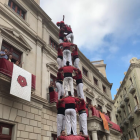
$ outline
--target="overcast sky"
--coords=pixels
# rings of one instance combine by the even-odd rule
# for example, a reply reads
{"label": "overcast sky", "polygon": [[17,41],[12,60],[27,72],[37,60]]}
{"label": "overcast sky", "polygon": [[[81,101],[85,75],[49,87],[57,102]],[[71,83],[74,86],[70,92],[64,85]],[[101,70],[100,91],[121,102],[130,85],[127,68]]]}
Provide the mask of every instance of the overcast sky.
{"label": "overcast sky", "polygon": [[49,15],[53,22],[55,23],[62,20],[62,16],[65,15],[65,24],[71,25],[74,35],[74,43],[77,44],[80,49],[86,57],[92,61],[99,60],[103,59],[107,66],[106,71],[109,82],[114,84],[111,91],[112,93],[112,99],[116,93],[116,89],[120,87],[120,81],[122,81],[124,77],[124,72],[128,70],[129,64],[129,60],[133,57],[140,58],[140,0],[41,0],[41,6],[45,12]]}

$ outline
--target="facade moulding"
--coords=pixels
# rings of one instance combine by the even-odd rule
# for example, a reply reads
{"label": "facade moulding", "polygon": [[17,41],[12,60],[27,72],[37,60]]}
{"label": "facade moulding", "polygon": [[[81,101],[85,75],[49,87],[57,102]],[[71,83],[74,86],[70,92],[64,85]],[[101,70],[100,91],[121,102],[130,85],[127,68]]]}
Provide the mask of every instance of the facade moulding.
{"label": "facade moulding", "polygon": [[110,110],[112,110],[112,107],[108,102],[105,106]]}
{"label": "facade moulding", "polygon": [[92,100],[95,96],[93,92],[88,90],[89,89],[85,89],[84,91],[87,95],[91,97]]}
{"label": "facade moulding", "polygon": [[134,68],[140,68],[140,64],[137,64],[134,63],[130,64],[130,65],[124,78],[121,85],[120,86],[119,90],[118,90],[116,95],[114,101],[118,98],[120,93],[121,93],[122,88],[127,80],[128,77],[131,72]]}
{"label": "facade moulding", "polygon": [[112,86],[112,83],[109,83],[107,79],[103,76],[93,64],[86,58],[80,50],[79,49],[79,53],[80,61],[81,59],[83,63],[84,61],[88,66],[90,69],[91,67],[91,71],[100,77],[102,81],[106,83],[110,88],[111,90]]}
{"label": "facade moulding", "polygon": [[10,29],[0,26],[1,34],[4,41],[8,42],[12,45],[18,49],[20,49],[20,51],[25,52],[26,52],[27,55],[32,49],[32,47],[31,47],[20,33],[14,29],[12,29],[8,28]]}
{"label": "facade moulding", "polygon": [[44,39],[42,39],[38,36],[37,35],[37,34],[32,32],[30,28],[29,28],[21,22],[18,21],[11,13],[6,10],[1,6],[0,5],[0,10],[1,14],[3,14],[7,16],[8,16],[9,19],[13,22],[14,22],[15,26],[19,27],[20,29],[21,30],[35,41],[37,42],[38,41],[44,45],[46,43],[42,40]]}

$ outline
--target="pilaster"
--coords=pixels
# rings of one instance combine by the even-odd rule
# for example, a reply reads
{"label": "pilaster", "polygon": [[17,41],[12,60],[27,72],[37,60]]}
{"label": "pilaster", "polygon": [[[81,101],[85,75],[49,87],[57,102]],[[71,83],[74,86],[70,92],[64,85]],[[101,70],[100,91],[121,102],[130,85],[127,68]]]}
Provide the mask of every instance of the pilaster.
{"label": "pilaster", "polygon": [[41,77],[42,77],[41,73],[42,69],[41,71],[42,65],[42,47],[40,43],[38,42],[37,41],[36,50],[36,94],[40,96],[41,96]]}
{"label": "pilaster", "polygon": [[95,130],[93,131],[92,132],[92,140],[98,140],[97,133],[97,131]]}
{"label": "pilaster", "polygon": [[3,39],[1,33],[1,29],[0,32],[0,49],[1,51],[2,43]]}
{"label": "pilaster", "polygon": [[37,34],[41,39],[42,37],[42,19],[39,15],[37,18]]}
{"label": "pilaster", "polygon": [[107,134],[106,136],[106,140],[110,140],[110,134]]}

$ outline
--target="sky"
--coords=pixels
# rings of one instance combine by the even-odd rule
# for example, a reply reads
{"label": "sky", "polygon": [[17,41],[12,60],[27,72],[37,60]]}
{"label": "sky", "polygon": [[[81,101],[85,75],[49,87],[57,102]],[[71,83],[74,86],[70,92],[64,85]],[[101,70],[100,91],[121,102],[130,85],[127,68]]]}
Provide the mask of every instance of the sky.
{"label": "sky", "polygon": [[118,92],[116,89],[120,87],[120,81],[122,81],[124,77],[124,72],[128,70],[130,64],[129,62],[131,58],[136,57],[140,60],[140,0],[41,0],[41,6],[43,10],[47,13],[54,23],[61,21],[65,14],[65,24],[71,25],[74,35],[74,43],[77,44],[82,53],[91,61],[104,60],[104,63],[107,64],[106,69],[107,78],[110,83],[113,83],[113,86],[111,90],[112,95],[112,99],[114,99],[114,95]]}

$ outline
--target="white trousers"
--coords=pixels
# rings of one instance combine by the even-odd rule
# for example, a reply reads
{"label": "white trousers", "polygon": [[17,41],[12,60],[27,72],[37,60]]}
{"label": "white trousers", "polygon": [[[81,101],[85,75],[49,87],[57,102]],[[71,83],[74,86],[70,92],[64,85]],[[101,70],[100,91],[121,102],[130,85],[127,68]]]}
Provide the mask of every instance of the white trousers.
{"label": "white trousers", "polygon": [[65,42],[61,39],[59,39],[59,44]]}
{"label": "white trousers", "polygon": [[69,37],[71,39],[71,43],[74,43],[74,37],[73,33],[68,34],[66,37],[68,41]]}
{"label": "white trousers", "polygon": [[81,98],[85,100],[84,94],[83,91],[83,83],[79,83],[77,86],[77,92],[78,98],[80,95]]}
{"label": "white trousers", "polygon": [[60,136],[62,130],[65,130],[65,116],[62,114],[57,114],[57,137]]}
{"label": "white trousers", "polygon": [[73,78],[71,77],[65,77],[64,80],[64,90],[67,97],[68,95],[68,87],[70,87],[70,89],[72,97],[74,97],[74,93],[73,84]]}
{"label": "white trousers", "polygon": [[78,58],[77,57],[74,61],[74,67],[78,69],[79,69],[79,63],[80,59]]}
{"label": "white trousers", "polygon": [[73,135],[77,135],[77,120],[76,113],[75,109],[66,109],[65,112],[66,126],[67,131],[67,135],[70,135],[71,133],[71,127],[73,131]]}
{"label": "white trousers", "polygon": [[58,90],[58,99],[60,99],[60,96],[63,95],[64,95],[64,91],[63,84],[62,84],[58,82],[56,82],[56,86]]}
{"label": "white trousers", "polygon": [[61,58],[57,58],[58,69],[62,67],[63,67],[63,60]]}
{"label": "white trousers", "polygon": [[73,65],[72,64],[71,51],[66,49],[66,50],[63,51],[63,65],[66,66],[66,61],[69,61],[70,62],[69,65]]}
{"label": "white trousers", "polygon": [[87,114],[85,113],[83,113],[79,115],[79,126],[80,130],[82,130],[84,134],[84,135],[88,135],[87,130]]}

